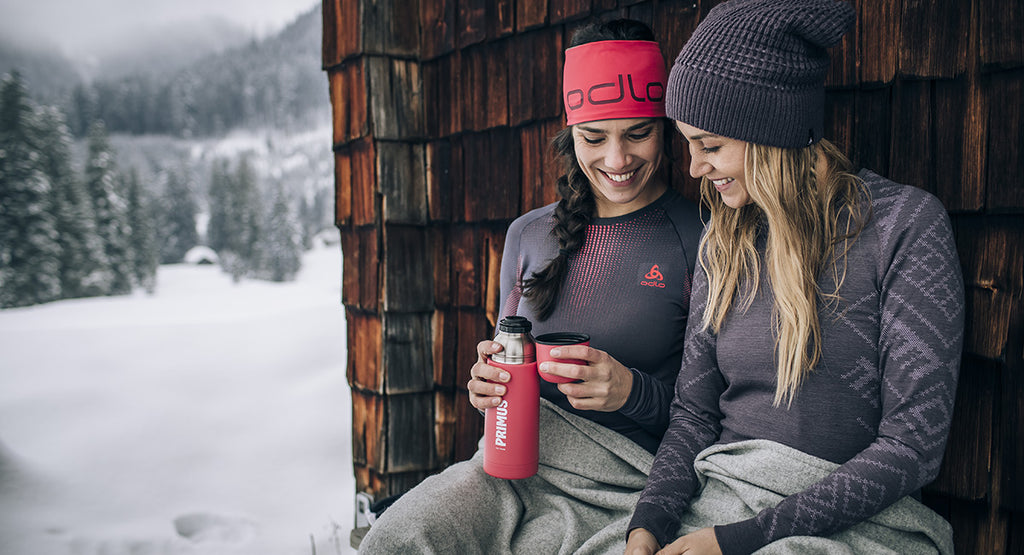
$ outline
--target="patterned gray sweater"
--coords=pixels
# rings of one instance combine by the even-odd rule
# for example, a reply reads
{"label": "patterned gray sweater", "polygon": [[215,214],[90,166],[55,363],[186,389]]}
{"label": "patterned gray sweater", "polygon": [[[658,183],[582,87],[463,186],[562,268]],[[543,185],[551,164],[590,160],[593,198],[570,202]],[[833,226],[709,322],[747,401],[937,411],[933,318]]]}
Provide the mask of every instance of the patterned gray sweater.
{"label": "patterned gray sweater", "polygon": [[[871,194],[872,216],[850,251],[840,309],[821,309],[822,359],[795,396],[791,407],[772,407],[776,376],[771,318],[773,294],[762,274],[758,295],[747,311],[728,316],[717,335],[699,329],[707,298],[707,277],[699,265],[695,276],[683,360],[671,409],[670,423],[629,527],[649,529],[663,546],[675,539],[681,514],[688,508],[697,486],[693,465],[696,454],[710,445],[756,438],[773,440],[842,466],[826,478],[747,521],[721,524],[714,529],[724,554],[749,553],[780,538],[797,535],[827,536],[872,516],[904,496],[914,494],[938,474],[951,419],[962,346],[964,310],[962,275],[948,216],[940,202],[926,191],[894,183],[868,171],[860,172]],[[834,283],[828,275],[821,280],[822,291],[834,291]]]}

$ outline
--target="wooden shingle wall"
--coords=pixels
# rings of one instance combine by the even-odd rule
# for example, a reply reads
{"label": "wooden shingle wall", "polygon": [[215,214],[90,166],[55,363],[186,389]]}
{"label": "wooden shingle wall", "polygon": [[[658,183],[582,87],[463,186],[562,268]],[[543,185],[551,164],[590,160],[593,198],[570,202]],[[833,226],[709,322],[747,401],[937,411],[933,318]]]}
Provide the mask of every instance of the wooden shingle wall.
{"label": "wooden shingle wall", "polygon": [[[652,25],[670,62],[714,0],[323,0],[323,58],[333,110],[337,224],[343,236],[343,298],[347,319],[348,376],[353,402],[353,460],[358,490],[382,497],[407,490],[428,475],[473,454],[483,421],[469,404],[465,390],[478,341],[492,335],[499,303],[498,278],[505,226],[520,213],[555,200],[554,181],[557,170],[546,145],[565,120],[560,102],[561,54],[574,29],[588,20],[630,16]],[[834,50],[829,80],[827,134],[858,164],[937,194],[952,215],[967,290],[967,329],[954,425],[941,475],[924,493],[925,501],[954,524],[957,553],[1024,553],[1024,107],[1024,3],[1017,0],[852,0],[859,14],[857,26]],[[673,184],[694,200],[697,186],[686,175],[686,150],[678,145]]]}

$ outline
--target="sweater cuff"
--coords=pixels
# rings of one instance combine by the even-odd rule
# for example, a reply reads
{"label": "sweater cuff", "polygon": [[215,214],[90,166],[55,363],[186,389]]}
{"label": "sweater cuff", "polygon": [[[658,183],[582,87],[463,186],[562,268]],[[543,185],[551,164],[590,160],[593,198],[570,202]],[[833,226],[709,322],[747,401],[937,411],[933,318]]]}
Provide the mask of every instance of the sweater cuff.
{"label": "sweater cuff", "polygon": [[766,545],[762,532],[755,518],[725,525],[714,526],[715,535],[723,555],[748,555]]}
{"label": "sweater cuff", "polygon": [[664,547],[676,539],[680,521],[679,517],[668,512],[656,505],[649,503],[638,503],[626,531],[627,539],[630,532],[637,528],[644,528],[653,534],[660,546]]}

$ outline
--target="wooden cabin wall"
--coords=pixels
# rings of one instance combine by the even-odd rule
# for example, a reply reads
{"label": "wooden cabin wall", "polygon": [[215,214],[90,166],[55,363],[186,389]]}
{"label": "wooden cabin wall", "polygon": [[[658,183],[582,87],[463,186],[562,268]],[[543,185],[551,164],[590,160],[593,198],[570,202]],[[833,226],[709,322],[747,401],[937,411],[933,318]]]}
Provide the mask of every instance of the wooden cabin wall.
{"label": "wooden cabin wall", "polygon": [[[347,324],[348,376],[353,404],[353,464],[358,489],[380,498],[406,491],[427,476],[473,454],[483,420],[469,404],[465,388],[477,341],[492,336],[499,304],[498,278],[505,228],[520,213],[555,200],[556,170],[546,144],[565,121],[560,102],[561,54],[573,30],[589,20],[629,17],[651,23],[670,62],[701,18],[717,1],[539,0],[323,0],[323,60],[332,102],[337,224],[343,239],[343,299]],[[834,51],[828,83],[827,134],[858,164],[936,194],[951,214],[966,284],[967,329],[953,426],[941,475],[924,493],[925,501],[952,522],[958,554],[1024,553],[1024,156],[1024,3],[1017,0],[853,0],[859,14],[857,26]],[[686,152],[679,144],[672,184],[696,201],[696,186],[685,174]]]}

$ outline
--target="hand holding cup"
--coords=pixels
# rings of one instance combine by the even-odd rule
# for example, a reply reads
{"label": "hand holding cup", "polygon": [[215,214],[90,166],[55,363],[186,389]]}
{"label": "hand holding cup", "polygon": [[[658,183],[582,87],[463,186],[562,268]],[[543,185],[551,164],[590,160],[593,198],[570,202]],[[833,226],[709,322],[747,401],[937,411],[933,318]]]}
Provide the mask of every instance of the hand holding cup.
{"label": "hand holding cup", "polygon": [[[589,346],[590,338],[588,334],[572,332],[557,332],[540,335],[535,338],[536,350],[536,358],[538,365],[548,361],[559,363],[587,365],[587,361],[577,359],[557,358],[551,357],[551,350],[555,348],[573,345],[580,345]],[[569,383],[577,380],[568,378],[539,371],[540,376],[545,380],[552,383]]]}

